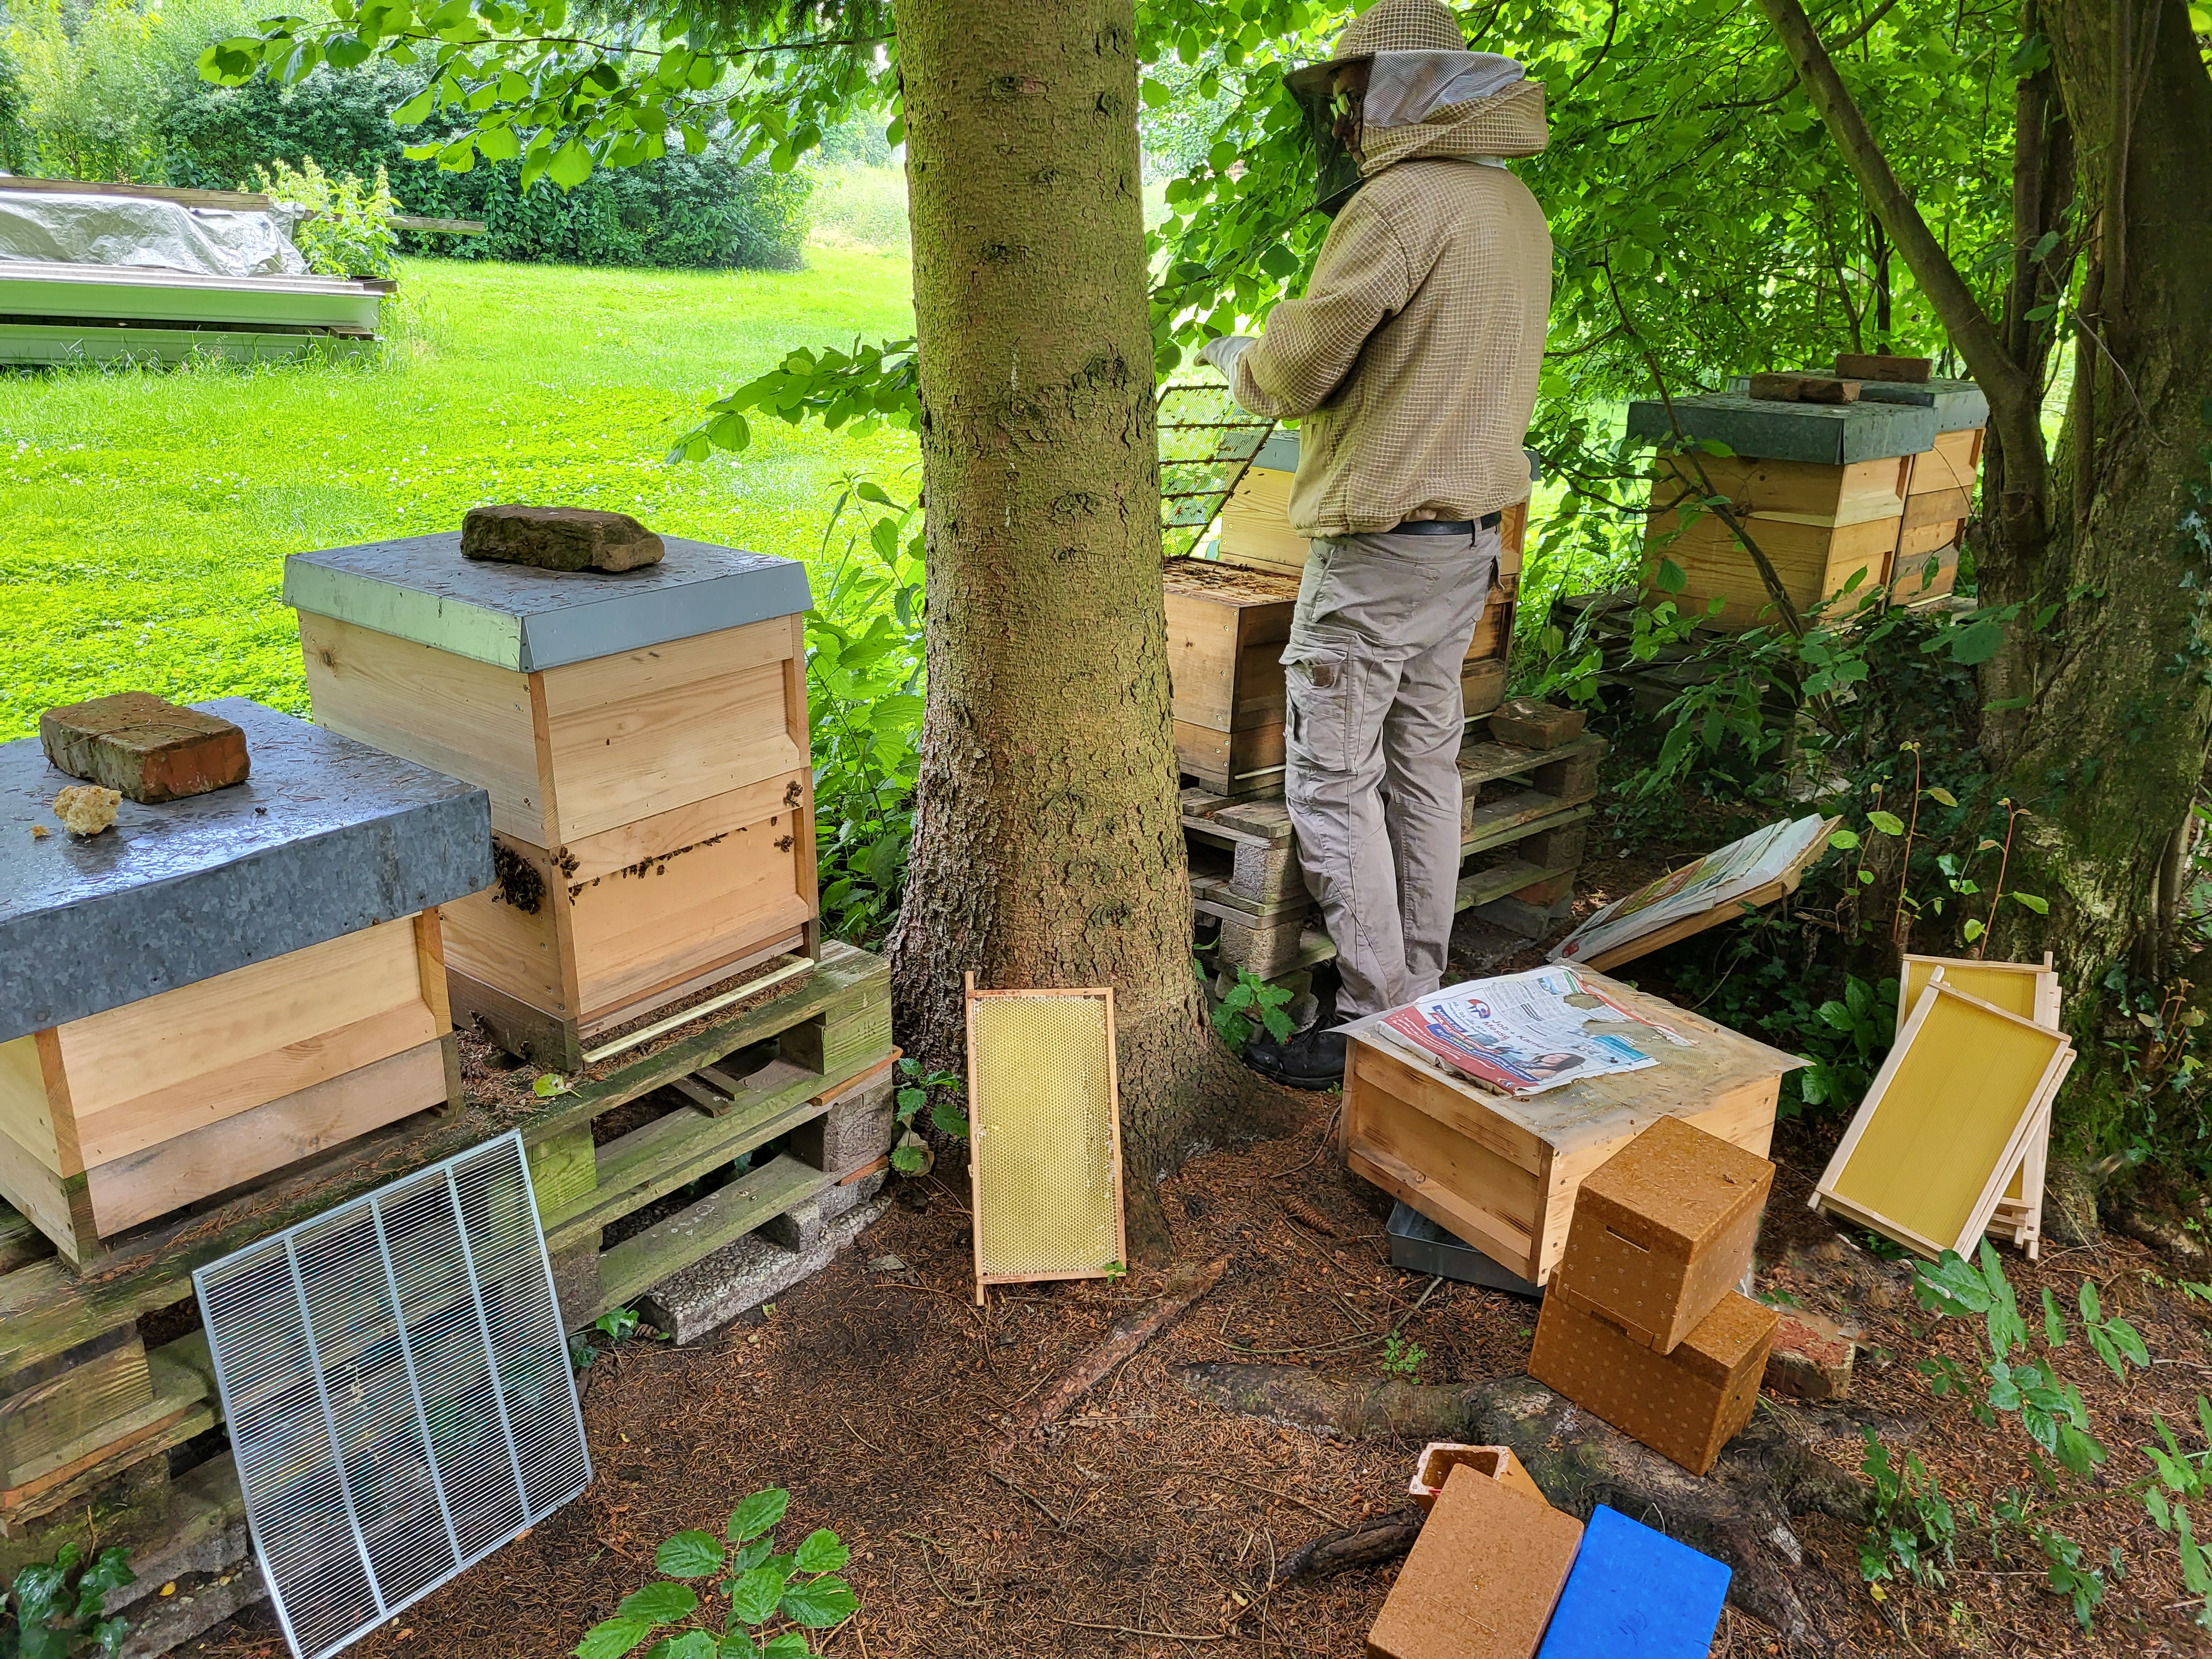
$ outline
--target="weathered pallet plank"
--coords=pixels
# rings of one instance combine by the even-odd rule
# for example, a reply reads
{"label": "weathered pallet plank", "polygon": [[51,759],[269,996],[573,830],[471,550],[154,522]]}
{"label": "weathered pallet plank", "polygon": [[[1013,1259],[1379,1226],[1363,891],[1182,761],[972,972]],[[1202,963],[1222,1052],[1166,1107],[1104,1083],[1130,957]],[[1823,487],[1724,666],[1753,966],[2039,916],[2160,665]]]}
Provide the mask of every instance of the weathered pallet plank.
{"label": "weathered pallet plank", "polygon": [[0,1377],[48,1358],[121,1322],[173,1304],[191,1293],[191,1272],[245,1244],[515,1127],[533,1146],[588,1126],[593,1118],[743,1048],[780,1036],[816,1018],[888,999],[889,964],[878,957],[833,941],[813,973],[773,991],[758,1003],[694,1034],[599,1068],[549,1101],[517,1109],[477,1099],[450,1115],[421,1114],[376,1132],[226,1203],[115,1239],[110,1257],[81,1275],[72,1275],[50,1260],[0,1278]]}
{"label": "weathered pallet plank", "polygon": [[586,1319],[629,1303],[675,1273],[753,1231],[838,1182],[837,1173],[817,1170],[787,1153],[751,1170],[689,1207],[599,1254],[599,1299]]}

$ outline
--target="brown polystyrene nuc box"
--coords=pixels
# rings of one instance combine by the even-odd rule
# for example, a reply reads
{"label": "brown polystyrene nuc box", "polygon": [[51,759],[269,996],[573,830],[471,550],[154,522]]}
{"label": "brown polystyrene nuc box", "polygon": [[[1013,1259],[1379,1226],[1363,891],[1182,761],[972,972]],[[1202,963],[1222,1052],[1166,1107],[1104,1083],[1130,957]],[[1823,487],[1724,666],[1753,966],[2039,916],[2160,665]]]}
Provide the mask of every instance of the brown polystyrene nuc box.
{"label": "brown polystyrene nuc box", "polygon": [[1680,1119],[1666,1117],[1655,1121],[1586,1179],[1577,1195],[1558,1277],[1577,1297],[1606,1312],[1630,1339],[1663,1354],[1670,1352],[1699,1325],[1747,1271],[1775,1169],[1769,1161]]}
{"label": "brown polystyrene nuc box", "polygon": [[1453,1467],[1367,1640],[1368,1659],[1530,1659],[1538,1648],[1579,1547],[1583,1524],[1469,1465]]}
{"label": "brown polystyrene nuc box", "polygon": [[1699,1475],[1708,1472],[1724,1445],[1747,1422],[1756,1401],[1778,1318],[1775,1311],[1732,1291],[1671,1353],[1661,1354],[1632,1338],[1615,1319],[1577,1297],[1564,1280],[1555,1279],[1545,1299],[1528,1365],[1529,1375],[1650,1448]]}

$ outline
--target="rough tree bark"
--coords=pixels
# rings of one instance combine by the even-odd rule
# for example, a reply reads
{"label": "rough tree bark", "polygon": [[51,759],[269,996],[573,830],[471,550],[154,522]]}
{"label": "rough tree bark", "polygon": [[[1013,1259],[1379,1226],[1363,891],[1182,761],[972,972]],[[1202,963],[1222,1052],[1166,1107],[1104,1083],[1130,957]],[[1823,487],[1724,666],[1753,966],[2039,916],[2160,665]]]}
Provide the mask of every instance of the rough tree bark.
{"label": "rough tree bark", "polygon": [[[2021,607],[2000,651],[1982,667],[1981,760],[2002,795],[2027,809],[2007,885],[2047,899],[2049,921],[2008,905],[2000,908],[1991,951],[2057,950],[2078,1025],[2097,1018],[2100,985],[2114,963],[2158,981],[2179,895],[2187,825],[2212,741],[2212,569],[2181,534],[2202,481],[2212,356],[2212,91],[2184,9],[2148,0],[2036,0],[2022,8],[2022,34],[2048,41],[2050,66],[2021,82],[2016,102],[2013,270],[1999,319],[1989,319],[1893,173],[1797,0],[1760,0],[1803,84],[1899,254],[1992,404],[1983,511],[1972,544],[1982,603]],[[2071,335],[2075,349],[2073,390],[2055,452],[2045,454],[2041,389],[2052,343]],[[2073,1138],[2092,1147],[2119,1129],[2118,1091],[2093,1084],[2067,1091]],[[2065,302],[2053,318],[2033,316],[2056,297]],[[2035,258],[2046,231],[2057,243]]]}
{"label": "rough tree bark", "polygon": [[1132,0],[1008,7],[968,0],[900,0],[896,9],[904,101],[926,490],[927,698],[908,893],[890,946],[901,1041],[934,1066],[961,1062],[963,971],[984,986],[1106,986],[1115,988],[1132,1249],[1156,1256],[1165,1241],[1152,1180],[1234,1111],[1264,1112],[1270,1095],[1211,1037],[1191,961],[1192,909],[1177,799],[1161,583],[1157,449],[1136,121],[1138,80]]}
{"label": "rough tree bark", "polygon": [[[1394,1382],[1334,1382],[1299,1367],[1206,1363],[1184,1368],[1185,1389],[1229,1409],[1348,1438],[1387,1436],[1410,1441],[1445,1440],[1510,1446],[1555,1507],[1585,1519],[1599,1503],[1647,1522],[1728,1563],[1734,1571],[1729,1598],[1798,1644],[1830,1646],[1806,1599],[1811,1583],[1790,1519],[1810,1511],[1863,1522],[1868,1501],[1864,1485],[1811,1449],[1772,1408],[1763,1408],[1724,1450],[1707,1477],[1698,1478],[1613,1429],[1530,1377],[1500,1378],[1463,1387],[1426,1386]],[[1308,1572],[1372,1564],[1418,1533],[1388,1516],[1338,1546],[1335,1559],[1306,1568]],[[1828,1434],[1868,1423],[1892,1438],[1910,1438],[1922,1431],[1917,1422],[1880,1422],[1830,1410],[1820,1423]]]}

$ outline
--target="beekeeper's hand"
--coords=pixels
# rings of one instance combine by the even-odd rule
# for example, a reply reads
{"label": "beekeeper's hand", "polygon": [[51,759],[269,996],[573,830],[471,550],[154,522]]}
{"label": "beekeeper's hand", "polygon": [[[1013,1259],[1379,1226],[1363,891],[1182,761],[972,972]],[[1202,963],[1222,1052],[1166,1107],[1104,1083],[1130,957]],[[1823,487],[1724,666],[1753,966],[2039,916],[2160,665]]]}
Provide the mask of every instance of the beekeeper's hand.
{"label": "beekeeper's hand", "polygon": [[1226,377],[1233,378],[1237,362],[1245,350],[1256,343],[1256,337],[1226,335],[1207,341],[1199,350],[1200,359],[1216,368]]}

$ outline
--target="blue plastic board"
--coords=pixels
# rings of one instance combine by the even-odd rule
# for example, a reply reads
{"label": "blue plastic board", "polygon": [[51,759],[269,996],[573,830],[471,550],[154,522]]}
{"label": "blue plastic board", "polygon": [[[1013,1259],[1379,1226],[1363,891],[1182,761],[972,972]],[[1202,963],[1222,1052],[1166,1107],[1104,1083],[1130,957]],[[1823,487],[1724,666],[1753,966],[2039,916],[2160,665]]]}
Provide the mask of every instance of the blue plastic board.
{"label": "blue plastic board", "polygon": [[1732,1571],[1723,1564],[1601,1505],[1595,1510],[1583,1533],[1580,1548],[1540,1648],[1537,1659],[1704,1659],[1709,1652]]}

